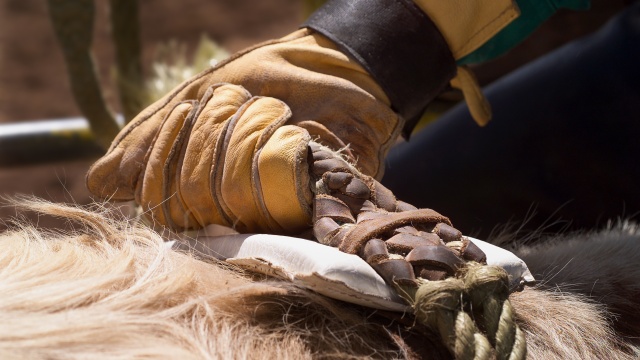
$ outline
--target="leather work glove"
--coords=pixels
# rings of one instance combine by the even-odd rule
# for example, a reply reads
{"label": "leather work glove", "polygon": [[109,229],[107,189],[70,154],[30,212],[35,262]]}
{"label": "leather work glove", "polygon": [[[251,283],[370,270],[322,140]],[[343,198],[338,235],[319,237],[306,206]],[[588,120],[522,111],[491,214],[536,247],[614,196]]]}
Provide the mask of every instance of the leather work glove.
{"label": "leather work glove", "polygon": [[[247,204],[239,201],[236,208],[223,205],[219,210],[215,203],[227,204],[232,197],[250,197],[255,191],[261,212],[277,216],[263,197],[275,198],[275,206],[286,208],[283,216],[297,221],[282,220],[288,234],[310,225],[311,199],[306,164],[306,143],[314,137],[336,150],[349,147],[344,153],[364,171],[374,176],[382,176],[382,159],[400,131],[403,121],[390,107],[387,97],[371,76],[323,36],[304,28],[282,39],[260,45],[235,55],[225,62],[192,78],[145,110],[130,122],[115,139],[107,154],[91,167],[87,179],[88,189],[96,195],[114,200],[135,200],[158,222],[175,229],[199,228],[211,223],[233,226],[242,231],[283,232],[280,226],[268,226],[260,212],[247,214]],[[276,158],[269,169],[271,176],[256,173],[259,161]],[[268,147],[269,136],[286,123],[289,127],[278,132],[282,138]],[[273,123],[272,127],[258,125],[257,117],[268,118],[263,121]],[[239,144],[252,136],[260,140],[251,144]],[[242,85],[233,86],[235,93],[231,96],[225,83]],[[264,97],[252,99],[253,95]]]}
{"label": "leather work glove", "polygon": [[[311,225],[315,180],[309,174],[309,144],[312,140],[342,154],[363,175],[379,179],[383,172],[383,158],[402,130],[408,132],[432,99],[452,82],[460,87],[474,86],[474,80],[464,71],[465,77],[457,77],[455,60],[470,53],[517,16],[517,8],[511,0],[497,0],[489,5],[476,4],[457,11],[459,26],[449,25],[440,18],[449,11],[436,0],[413,2],[409,0],[335,0],[329,2],[309,19],[304,28],[280,39],[263,43],[238,53],[187,81],[143,111],[120,132],[105,155],[92,166],[87,177],[87,187],[96,196],[118,201],[136,200],[153,220],[176,230],[200,228],[212,223],[235,227],[239,231],[295,234]],[[466,91],[465,95],[476,94],[480,91]]]}
{"label": "leather work glove", "polygon": [[468,261],[484,262],[484,254],[450,224],[449,220],[431,209],[419,209],[395,199],[394,195],[375,180],[382,177],[384,156],[401,132],[409,133],[431,100],[449,85],[461,88],[478,123],[487,122],[490,113],[470,71],[457,67],[455,60],[470,53],[517,16],[517,6],[510,0],[481,1],[399,0],[331,0],[310,17],[304,28],[282,38],[249,48],[188,80],[139,114],[119,133],[105,155],[91,167],[87,176],[87,188],[98,197],[119,201],[135,200],[153,221],[177,231],[200,228],[212,224],[232,226],[238,231],[297,235],[311,228],[317,241],[363,258],[390,284],[417,285],[416,276],[435,281],[454,275]]}

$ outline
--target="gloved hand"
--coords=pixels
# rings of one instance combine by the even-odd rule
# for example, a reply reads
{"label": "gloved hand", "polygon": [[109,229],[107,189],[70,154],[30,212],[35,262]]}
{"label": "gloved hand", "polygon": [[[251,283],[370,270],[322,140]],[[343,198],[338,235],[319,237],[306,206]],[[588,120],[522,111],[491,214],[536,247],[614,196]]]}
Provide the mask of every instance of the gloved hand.
{"label": "gloved hand", "polygon": [[[344,153],[367,175],[382,176],[382,159],[400,131],[403,122],[391,108],[383,91],[365,71],[322,35],[304,28],[282,39],[262,44],[238,54],[214,68],[197,75],[145,110],[128,124],[117,137],[105,156],[91,167],[87,179],[88,189],[96,195],[114,200],[135,200],[159,222],[176,229],[197,228],[213,223],[234,226],[243,231],[294,232],[310,224],[311,197],[306,159],[306,145],[313,137],[336,150],[347,148]],[[295,220],[266,220],[280,213]],[[255,208],[249,209],[248,202],[255,203]],[[276,138],[268,142],[277,129]],[[223,83],[240,84],[244,87],[229,85]],[[267,98],[252,98],[253,94]]]}
{"label": "gloved hand", "polygon": [[[446,86],[455,74],[455,61],[445,40],[427,16],[410,0],[334,1],[314,15],[307,25],[319,31],[303,28],[281,39],[264,43],[236,54],[229,59],[187,81],[138,115],[118,135],[105,156],[92,166],[87,177],[87,186],[94,195],[114,200],[135,200],[158,222],[178,230],[202,227],[214,223],[235,227],[239,230],[279,233],[294,233],[311,225],[312,187],[307,162],[307,145],[312,138],[334,150],[342,150],[344,155],[362,174],[378,178],[382,177],[384,157],[407,121],[416,120],[432,98]],[[358,16],[362,13],[380,14],[380,19]],[[342,16],[354,22],[344,25]]]}
{"label": "gloved hand", "polygon": [[[123,140],[89,170],[88,185],[92,191],[112,192],[120,199],[136,199],[154,220],[173,229],[199,228],[208,224],[221,224],[233,226],[242,231],[261,231],[283,232],[282,228],[294,229],[296,225],[287,223],[287,219],[299,219],[308,216],[311,197],[309,190],[309,177],[306,167],[307,144],[310,139],[308,133],[296,126],[283,126],[292,113],[282,101],[268,97],[253,97],[241,86],[222,83],[207,87],[204,95],[197,101],[181,101],[169,108],[166,116],[152,119],[158,121],[150,132],[144,127],[149,121],[130,127],[130,132],[122,132]],[[278,217],[284,208],[286,212],[282,223],[273,222]],[[280,202],[290,199],[294,204]],[[302,204],[304,208],[296,208],[296,203]]]}

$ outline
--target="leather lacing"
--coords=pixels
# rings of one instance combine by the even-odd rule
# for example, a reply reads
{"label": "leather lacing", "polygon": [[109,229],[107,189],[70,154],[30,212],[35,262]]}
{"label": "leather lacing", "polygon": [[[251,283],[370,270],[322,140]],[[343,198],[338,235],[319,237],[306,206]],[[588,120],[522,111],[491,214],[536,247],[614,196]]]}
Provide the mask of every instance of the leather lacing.
{"label": "leather lacing", "polygon": [[436,330],[454,357],[460,359],[524,359],[526,355],[526,344],[523,333],[515,322],[515,314],[508,299],[509,293],[508,276],[502,268],[486,265],[486,256],[477,246],[451,225],[449,219],[430,209],[419,209],[395,198],[392,192],[374,179],[361,173],[337,153],[312,141],[309,145],[309,168],[314,181],[313,232],[319,242],[359,256],[375,269],[387,283],[394,287],[405,300],[413,306],[416,320]]}

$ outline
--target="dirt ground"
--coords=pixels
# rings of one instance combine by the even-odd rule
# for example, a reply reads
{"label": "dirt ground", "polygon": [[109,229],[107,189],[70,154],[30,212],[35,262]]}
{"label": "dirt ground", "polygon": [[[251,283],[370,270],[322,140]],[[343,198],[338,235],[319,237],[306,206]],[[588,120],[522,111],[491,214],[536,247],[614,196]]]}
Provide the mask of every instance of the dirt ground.
{"label": "dirt ground", "polygon": [[[73,101],[64,63],[48,17],[46,0],[2,0],[0,4],[0,124],[25,121],[80,116],[78,108]],[[241,0],[140,0],[140,22],[143,47],[143,63],[147,70],[158,45],[173,39],[182,42],[190,49],[194,48],[202,34],[206,34],[232,53],[256,42],[284,35],[296,28],[303,20],[302,0],[263,0],[259,1]],[[475,69],[481,83],[487,84],[523,64],[575,38],[594,31],[624,6],[625,0],[593,0],[592,10],[585,12],[562,11],[556,15],[525,42],[505,56]],[[72,201],[83,204],[90,202],[90,197],[84,186],[84,175],[91,161],[85,160],[0,168],[0,196],[11,196],[19,193],[30,194],[55,201]],[[93,47],[105,96],[113,109],[117,109],[113,78],[114,50],[109,37],[107,0],[98,0]],[[2,207],[0,211],[0,220],[15,214],[11,207]],[[42,219],[39,224],[46,227],[57,223],[53,219]]]}

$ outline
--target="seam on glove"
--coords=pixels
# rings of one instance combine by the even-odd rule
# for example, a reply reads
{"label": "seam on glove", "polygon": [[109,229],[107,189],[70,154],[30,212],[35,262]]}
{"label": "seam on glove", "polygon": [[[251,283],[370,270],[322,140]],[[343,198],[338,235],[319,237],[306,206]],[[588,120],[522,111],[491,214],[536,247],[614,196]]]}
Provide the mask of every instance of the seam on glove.
{"label": "seam on glove", "polygon": [[[458,59],[478,48],[491,37],[494,35],[493,29],[501,29],[513,21],[520,14],[516,4],[514,2],[514,8],[507,8],[492,21],[488,23],[471,36],[469,38],[467,42],[458,50],[454,50],[454,56]],[[485,40],[475,41],[479,37],[488,37]]]}
{"label": "seam on glove", "polygon": [[215,188],[215,194],[214,198],[216,206],[220,206],[222,216],[227,220],[232,227],[236,227],[238,220],[229,207],[225,202],[222,189],[221,190],[226,157],[228,146],[236,124],[238,120],[250,105],[254,103],[258,98],[253,97],[240,107],[236,113],[227,121],[219,137],[217,146],[216,147],[216,167],[214,173],[214,179],[213,183]]}
{"label": "seam on glove", "polygon": [[[144,178],[148,164],[154,149],[154,146],[162,132],[158,130],[145,154],[141,169],[138,176],[133,185],[133,188],[136,189],[134,195],[136,202],[141,203],[142,199],[142,194],[144,186]],[[170,116],[174,111],[178,107],[185,104],[189,104],[192,107],[185,117],[192,112],[196,105],[197,101],[193,100],[187,100],[175,104],[167,113],[160,124],[158,129],[161,129],[166,123]],[[166,216],[165,211],[161,209],[163,216]],[[151,214],[153,215],[153,211],[150,207]],[[143,185],[138,186],[139,182]],[[162,193],[165,193],[164,188]],[[167,199],[164,199],[166,203]]]}
{"label": "seam on glove", "polygon": [[263,130],[255,145],[251,166],[251,189],[254,201],[254,203],[258,205],[258,208],[263,218],[267,220],[269,228],[275,231],[281,232],[283,230],[268,210],[264,201],[260,179],[258,163],[258,160],[264,146],[269,139],[278,128],[285,124],[292,114],[288,106],[283,101],[277,100],[283,104],[284,113],[276,119]]}
{"label": "seam on glove", "polygon": [[[174,162],[174,156],[180,156],[183,151],[183,145],[188,138],[195,120],[199,114],[202,107],[202,103],[197,101],[193,101],[191,110],[186,116],[181,128],[176,137],[172,145],[163,167],[163,187],[162,191],[163,201],[161,207],[168,225],[174,229],[183,229],[189,227],[187,225],[196,221],[187,209],[188,208],[183,200],[178,187],[171,194],[171,185],[176,183],[169,180],[173,177],[171,166]],[[170,198],[175,196],[184,212],[186,226],[178,226],[173,219],[169,206],[171,203]],[[175,164],[175,172],[179,174],[182,163],[179,158],[179,162]],[[191,219],[186,220],[187,216]]]}

